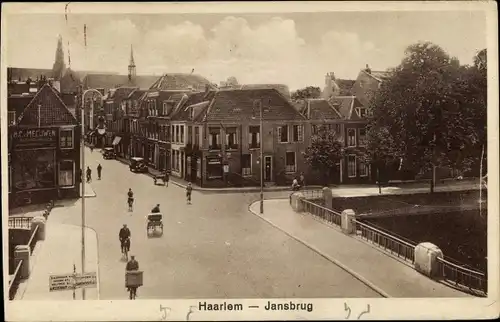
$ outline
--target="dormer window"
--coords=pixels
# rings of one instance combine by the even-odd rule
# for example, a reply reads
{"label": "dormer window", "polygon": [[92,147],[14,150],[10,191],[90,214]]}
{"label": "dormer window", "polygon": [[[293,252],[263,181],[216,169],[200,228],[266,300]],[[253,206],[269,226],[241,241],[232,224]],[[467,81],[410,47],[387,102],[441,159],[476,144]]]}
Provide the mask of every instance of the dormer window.
{"label": "dormer window", "polygon": [[368,116],[368,112],[367,108],[363,107],[358,107],[357,109],[356,107],[357,114],[362,118]]}

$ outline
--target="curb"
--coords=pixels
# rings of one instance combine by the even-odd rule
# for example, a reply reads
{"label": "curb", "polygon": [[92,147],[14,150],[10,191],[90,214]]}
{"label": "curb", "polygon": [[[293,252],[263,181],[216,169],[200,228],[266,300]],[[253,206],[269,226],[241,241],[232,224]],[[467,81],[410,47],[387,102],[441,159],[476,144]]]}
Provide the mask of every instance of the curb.
{"label": "curb", "polygon": [[[326,259],[339,267],[346,272],[351,275],[383,297],[386,298],[391,298],[391,296],[380,288],[369,281],[359,274],[354,271],[350,269],[339,261],[323,253],[319,250],[313,246],[299,238],[289,233],[266,218],[255,212],[251,210],[252,205],[260,201],[255,201],[250,203],[248,207],[248,211],[253,214],[265,221],[272,226],[286,234],[288,236],[301,243],[315,252]],[[282,198],[276,198],[273,200],[280,199],[287,200]]]}

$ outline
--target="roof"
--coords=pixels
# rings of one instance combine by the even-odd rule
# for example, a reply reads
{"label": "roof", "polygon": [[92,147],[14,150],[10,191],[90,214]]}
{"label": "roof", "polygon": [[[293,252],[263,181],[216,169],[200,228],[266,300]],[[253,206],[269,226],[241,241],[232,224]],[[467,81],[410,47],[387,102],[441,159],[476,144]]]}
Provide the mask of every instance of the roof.
{"label": "roof", "polygon": [[138,75],[133,77],[130,82],[128,75],[106,74],[89,74],[84,77],[83,82],[84,88],[104,88],[105,92],[113,88],[122,87],[137,87],[143,89],[147,89],[157,80],[158,76]]}
{"label": "roof", "polygon": [[68,109],[59,96],[56,90],[48,84],[45,84],[34,97],[19,117],[18,122],[20,126],[39,126],[76,125],[77,121],[76,119]]}
{"label": "roof", "polygon": [[391,73],[384,71],[373,71],[373,70],[369,72],[365,70],[361,70],[365,73],[369,75],[373,78],[380,82],[384,80],[382,79],[389,77],[389,74]]}
{"label": "roof", "polygon": [[363,106],[356,96],[338,96],[330,99],[330,103],[335,107],[343,118],[349,120],[362,120],[358,115],[355,110],[356,107],[361,107]]}
{"label": "roof", "polygon": [[170,90],[177,89],[175,90],[187,89],[191,88],[196,89],[200,91],[204,91],[206,85],[212,85],[209,81],[200,75],[194,74],[171,73],[161,76],[160,78],[156,77],[155,81],[149,86],[150,89],[165,90]]}
{"label": "roof", "polygon": [[129,100],[136,100],[140,99],[140,97],[147,91],[145,90],[138,89],[136,88],[130,93],[126,99]]}
{"label": "roof", "polygon": [[188,94],[184,94],[188,97],[184,101],[180,102],[177,105],[172,115],[172,120],[181,121],[192,119],[191,118],[190,114],[193,110],[193,119],[195,119],[209,104],[215,96],[216,91],[211,91],[207,92],[201,92]]}
{"label": "roof", "polygon": [[286,99],[290,100],[291,96],[290,91],[288,86],[284,84],[245,84],[241,85],[240,89],[274,89],[276,90],[283,95]]}
{"label": "roof", "polygon": [[355,80],[337,79],[335,81],[336,83],[339,87],[340,91],[339,95],[342,96],[347,96],[352,95],[352,87],[354,86]]}
{"label": "roof", "polygon": [[119,102],[125,99],[133,92],[138,88],[132,87],[119,87],[110,92],[107,99]]}
{"label": "roof", "polygon": [[263,106],[263,120],[303,120],[306,118],[296,110],[286,98],[274,89],[240,89],[238,90],[231,90],[219,91],[215,93],[214,98],[203,114],[199,116],[207,121],[222,121],[239,122],[250,119],[253,117],[259,117],[259,108],[258,101],[262,102]]}
{"label": "roof", "polygon": [[52,69],[46,69],[28,68],[24,68],[8,67],[8,76],[13,80],[25,80],[28,78],[30,78],[34,80],[38,77],[43,76],[47,76],[45,77],[50,78],[53,76],[52,73]]}
{"label": "roof", "polygon": [[8,111],[15,111],[16,115],[20,115],[28,105],[34,97],[36,95],[9,95],[8,100]]}
{"label": "roof", "polygon": [[341,119],[342,115],[325,99],[307,99],[304,107],[302,110],[302,114],[311,120],[324,120]]}

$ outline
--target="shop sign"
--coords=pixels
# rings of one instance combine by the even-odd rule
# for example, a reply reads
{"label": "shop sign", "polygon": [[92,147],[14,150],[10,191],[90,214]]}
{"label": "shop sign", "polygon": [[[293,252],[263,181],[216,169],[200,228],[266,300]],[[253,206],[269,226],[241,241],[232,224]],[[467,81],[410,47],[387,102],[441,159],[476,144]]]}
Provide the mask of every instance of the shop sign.
{"label": "shop sign", "polygon": [[46,128],[37,128],[35,129],[20,129],[14,130],[12,134],[12,138],[15,142],[17,147],[20,145],[25,146],[53,146],[57,144],[57,129],[53,128],[48,129]]}
{"label": "shop sign", "polygon": [[221,158],[217,157],[213,157],[211,158],[207,157],[207,161],[209,165],[216,164],[221,164]]}

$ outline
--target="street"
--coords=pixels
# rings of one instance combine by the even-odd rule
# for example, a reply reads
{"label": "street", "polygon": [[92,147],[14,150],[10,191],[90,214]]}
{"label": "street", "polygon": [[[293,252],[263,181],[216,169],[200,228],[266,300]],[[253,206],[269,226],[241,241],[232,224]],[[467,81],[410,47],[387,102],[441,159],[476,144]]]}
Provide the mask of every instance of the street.
{"label": "street", "polygon": [[[153,186],[153,180],[148,175],[131,173],[127,166],[115,160],[104,160],[97,149],[92,153],[86,148],[86,163],[93,171],[92,186],[98,197],[86,199],[86,224],[97,232],[99,249],[100,299],[126,299],[128,295],[124,286],[124,275],[125,263],[121,258],[118,233],[123,224],[127,224],[131,231],[131,254],[135,255],[144,273],[144,284],[138,291],[138,299],[183,298],[271,298],[302,297],[306,298],[347,297],[381,297],[377,293],[320,255],[276,229],[248,211],[248,205],[258,198],[258,193],[206,194],[197,191],[193,192],[192,205],[186,205],[185,190],[171,183],[169,187]],[[164,233],[161,237],[148,237],[146,231],[146,216],[158,202],[163,213]],[[133,212],[127,212],[127,188],[133,188],[135,200]],[[96,168],[99,162],[103,167],[102,180],[97,180]],[[67,223],[79,225],[81,217],[67,217]],[[266,193],[266,198],[281,195],[288,196],[288,192]]]}

